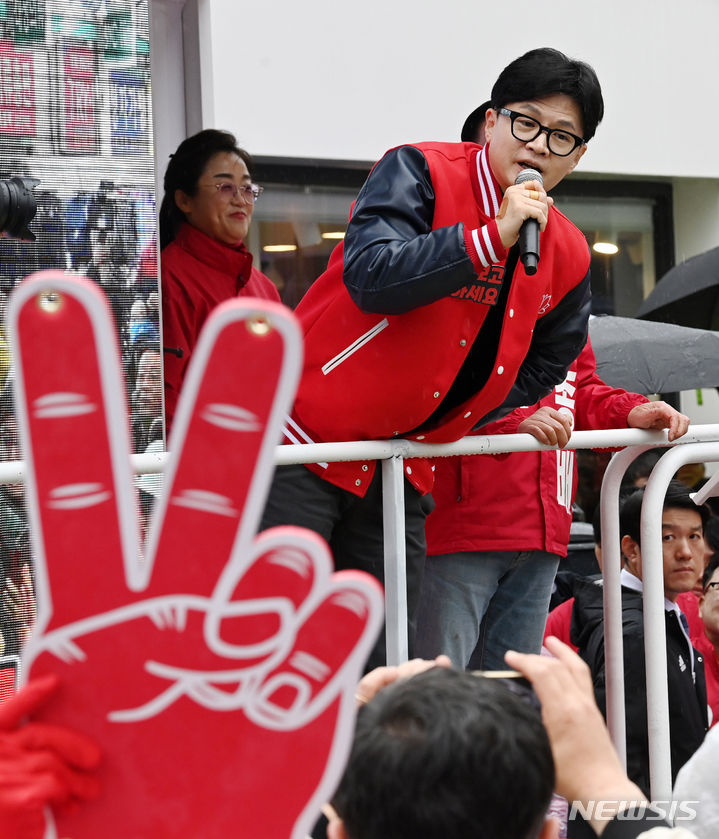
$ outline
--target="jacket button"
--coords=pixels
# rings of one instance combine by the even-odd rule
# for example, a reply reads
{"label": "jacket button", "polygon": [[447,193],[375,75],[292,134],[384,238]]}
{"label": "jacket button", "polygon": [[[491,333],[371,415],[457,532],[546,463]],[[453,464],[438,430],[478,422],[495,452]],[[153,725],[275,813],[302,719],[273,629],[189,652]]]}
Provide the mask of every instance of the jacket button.
{"label": "jacket button", "polygon": [[461,347],[465,347],[467,343],[468,342],[464,339],[459,340],[459,344]]}
{"label": "jacket button", "polygon": [[509,317],[512,318],[514,317],[514,311],[515,310],[511,309],[509,311]]}
{"label": "jacket button", "polygon": [[362,466],[362,470],[366,472],[368,469],[369,468],[367,464],[363,464]]}
{"label": "jacket button", "polygon": [[464,415],[464,417],[465,419],[470,417],[472,412],[471,411],[467,411]]}
{"label": "jacket button", "polygon": [[407,474],[410,475],[412,474],[412,468],[408,466],[407,465],[406,470]]}
{"label": "jacket button", "polygon": [[358,488],[360,486],[362,482],[360,481],[362,480],[359,479],[355,480],[355,484]]}
{"label": "jacket button", "polygon": [[497,369],[497,373],[500,375],[503,374],[504,370],[504,367],[500,365]]}
{"label": "jacket button", "polygon": [[420,441],[425,439],[425,435],[418,435],[416,438],[417,441]]}
{"label": "jacket button", "polygon": [[434,396],[435,399],[440,397],[440,392],[434,392],[433,396]]}

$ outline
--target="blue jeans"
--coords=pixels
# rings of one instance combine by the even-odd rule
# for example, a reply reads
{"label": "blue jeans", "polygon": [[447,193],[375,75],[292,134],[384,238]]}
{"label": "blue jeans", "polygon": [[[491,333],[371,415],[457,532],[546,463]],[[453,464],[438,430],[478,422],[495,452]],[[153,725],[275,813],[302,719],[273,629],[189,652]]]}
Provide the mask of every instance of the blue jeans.
{"label": "blue jeans", "polygon": [[509,649],[537,654],[541,648],[553,584],[559,561],[559,556],[543,551],[518,551],[461,552],[427,557],[417,616],[416,655],[425,658],[432,658],[441,653],[447,654],[456,666],[487,670],[505,670],[504,653]]}

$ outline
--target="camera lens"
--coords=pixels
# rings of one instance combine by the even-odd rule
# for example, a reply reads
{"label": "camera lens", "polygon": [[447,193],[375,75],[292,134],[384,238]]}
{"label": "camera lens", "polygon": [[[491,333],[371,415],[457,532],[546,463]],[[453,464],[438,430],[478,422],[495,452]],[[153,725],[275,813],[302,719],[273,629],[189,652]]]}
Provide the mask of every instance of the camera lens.
{"label": "camera lens", "polygon": [[13,177],[8,180],[0,180],[0,232],[14,238],[29,241],[35,241],[35,235],[26,227],[35,216],[37,209],[36,197],[33,190],[40,181],[34,178]]}

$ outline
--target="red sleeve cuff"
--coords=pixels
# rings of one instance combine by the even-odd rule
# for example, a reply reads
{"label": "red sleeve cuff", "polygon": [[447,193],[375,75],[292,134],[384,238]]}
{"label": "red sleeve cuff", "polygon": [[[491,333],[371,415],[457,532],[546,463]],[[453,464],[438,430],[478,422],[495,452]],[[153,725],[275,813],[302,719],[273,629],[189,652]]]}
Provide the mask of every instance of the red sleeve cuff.
{"label": "red sleeve cuff", "polygon": [[484,268],[503,262],[506,257],[507,252],[501,241],[495,220],[491,220],[488,224],[482,227],[470,230],[465,225],[464,232],[465,247],[474,267],[478,274],[482,273]]}

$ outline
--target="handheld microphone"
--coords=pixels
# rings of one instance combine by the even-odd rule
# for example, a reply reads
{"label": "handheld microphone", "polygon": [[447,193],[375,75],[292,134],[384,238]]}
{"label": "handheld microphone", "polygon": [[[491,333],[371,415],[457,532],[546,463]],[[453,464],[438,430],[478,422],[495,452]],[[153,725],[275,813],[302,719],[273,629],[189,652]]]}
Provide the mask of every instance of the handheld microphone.
{"label": "handheld microphone", "polygon": [[[520,229],[519,238],[520,258],[528,275],[536,274],[540,254],[539,237],[540,239],[539,222],[532,217],[524,221]],[[515,180],[515,184],[520,184],[530,181],[537,181],[543,185],[542,173],[530,168],[522,170]]]}

